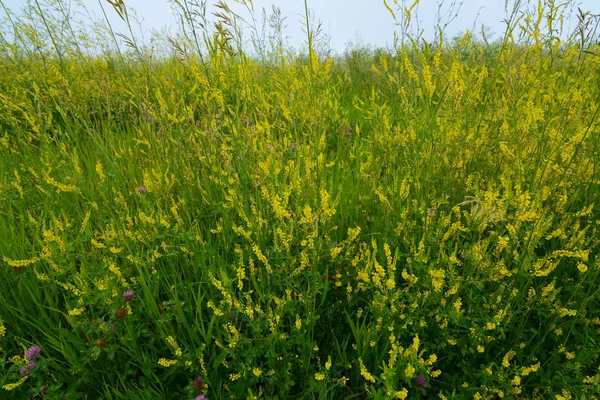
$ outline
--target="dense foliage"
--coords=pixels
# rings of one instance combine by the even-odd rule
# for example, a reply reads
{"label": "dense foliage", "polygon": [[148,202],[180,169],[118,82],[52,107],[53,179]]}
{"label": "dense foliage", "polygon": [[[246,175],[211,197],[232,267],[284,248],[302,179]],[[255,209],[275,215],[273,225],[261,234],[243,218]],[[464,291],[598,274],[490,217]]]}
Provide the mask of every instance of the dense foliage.
{"label": "dense foliage", "polygon": [[[323,57],[314,50],[309,26],[309,53],[303,57],[287,53],[275,39],[270,54],[250,56],[236,45],[238,29],[225,8],[214,31],[194,23],[191,12],[181,11],[189,33],[172,42],[176,55],[156,58],[130,38],[128,51],[93,49],[92,39],[63,24],[56,0],[17,16],[9,14],[13,38],[0,44],[0,397],[141,399],[158,398],[475,398],[596,398],[599,394],[600,183],[600,81],[598,49],[583,33],[561,40],[550,28],[558,17],[553,2],[540,4],[539,14],[522,14],[520,40],[511,34],[494,44],[476,41],[468,33],[454,41],[398,43],[395,50],[373,52],[357,49],[341,57]],[[590,31],[581,18],[581,33]]]}

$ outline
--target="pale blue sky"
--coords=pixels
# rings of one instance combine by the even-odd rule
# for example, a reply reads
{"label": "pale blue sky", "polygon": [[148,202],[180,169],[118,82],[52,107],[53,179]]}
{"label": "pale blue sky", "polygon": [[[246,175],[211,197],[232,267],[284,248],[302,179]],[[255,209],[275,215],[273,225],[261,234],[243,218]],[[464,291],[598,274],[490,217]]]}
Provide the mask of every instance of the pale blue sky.
{"label": "pale blue sky", "polygon": [[[393,44],[394,32],[398,28],[381,0],[308,0],[308,6],[314,12],[315,18],[322,22],[323,31],[330,37],[331,48],[341,53],[350,42],[381,47]],[[452,36],[475,26],[477,32],[481,30],[481,25],[485,24],[495,35],[500,35],[504,30],[503,20],[506,16],[504,8],[505,0],[465,0],[458,16],[447,28],[447,35]],[[254,7],[257,12],[264,7],[269,13],[273,4],[280,8],[283,15],[287,17],[285,34],[289,39],[289,44],[300,49],[305,42],[305,36],[301,29],[301,21],[304,17],[304,0],[254,0]],[[176,21],[172,12],[172,0],[124,0],[128,7],[134,9],[142,20],[142,24],[145,29],[158,29],[172,27]],[[434,35],[433,24],[439,0],[421,0],[418,9],[419,20],[427,38],[431,39]],[[600,14],[600,0],[580,0],[573,2],[575,12],[577,6],[596,14]],[[25,4],[27,0],[2,0],[10,10],[16,11]],[[101,0],[105,6],[117,30],[123,30],[123,26],[119,24],[116,14],[105,0]],[[84,4],[101,17],[97,0],[83,0]],[[233,1],[227,1],[231,8],[245,15],[241,6]],[[393,0],[387,2],[395,9]],[[447,0],[443,2],[449,4],[456,1]],[[538,1],[531,1],[532,8]],[[409,4],[413,2],[404,0]]]}

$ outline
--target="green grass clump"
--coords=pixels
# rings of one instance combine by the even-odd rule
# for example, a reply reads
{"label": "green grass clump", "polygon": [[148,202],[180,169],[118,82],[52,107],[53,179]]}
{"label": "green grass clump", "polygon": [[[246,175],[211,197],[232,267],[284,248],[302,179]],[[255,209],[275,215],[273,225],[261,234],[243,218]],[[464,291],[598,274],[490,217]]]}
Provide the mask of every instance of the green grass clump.
{"label": "green grass clump", "polygon": [[[600,398],[599,346],[600,195],[600,56],[590,15],[582,14],[575,34],[562,38],[553,30],[561,11],[548,1],[510,21],[503,41],[482,43],[469,36],[425,44],[408,36],[392,50],[358,50],[339,57],[320,57],[307,16],[308,54],[292,54],[283,47],[277,12],[271,20],[270,50],[252,56],[244,48],[239,21],[224,2],[211,29],[201,3],[175,1],[182,23],[181,33],[158,42],[164,52],[155,54],[128,35],[121,38],[108,26],[75,24],[62,1],[35,2],[20,15],[6,14],[13,32],[0,34],[0,398],[104,399],[195,398],[375,398],[524,398]],[[402,27],[408,27],[409,7],[395,12]],[[115,0],[115,8],[129,22],[124,3]],[[42,350],[33,358],[32,346]]]}

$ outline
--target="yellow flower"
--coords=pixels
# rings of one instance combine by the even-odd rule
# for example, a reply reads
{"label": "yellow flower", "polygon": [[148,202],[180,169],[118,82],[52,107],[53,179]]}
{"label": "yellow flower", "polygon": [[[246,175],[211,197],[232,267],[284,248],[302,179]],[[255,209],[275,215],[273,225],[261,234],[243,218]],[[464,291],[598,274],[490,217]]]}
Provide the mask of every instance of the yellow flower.
{"label": "yellow flower", "polygon": [[3,323],[4,322],[0,320],[0,337],[4,336],[6,332],[6,328]]}
{"label": "yellow flower", "polygon": [[403,400],[407,398],[408,396],[408,392],[406,388],[401,389],[403,390],[397,392],[394,394],[394,398]]}
{"label": "yellow flower", "polygon": [[315,375],[315,379],[318,381],[323,381],[325,378],[325,374],[321,373],[316,373]]}
{"label": "yellow flower", "polygon": [[18,387],[27,380],[29,376],[25,376],[18,381],[14,383],[10,384],[7,384],[2,387],[5,390],[9,391],[13,390]]}
{"label": "yellow flower", "polygon": [[405,374],[407,378],[412,378],[415,372],[415,368],[410,364],[409,363],[405,370]]}
{"label": "yellow flower", "polygon": [[462,300],[459,298],[454,302],[454,307],[457,313],[460,312],[462,304]]}
{"label": "yellow flower", "polygon": [[262,370],[260,368],[256,367],[252,370],[253,374],[257,377],[258,377],[262,374]]}
{"label": "yellow flower", "polygon": [[158,364],[166,368],[167,368],[176,364],[177,364],[177,360],[170,360],[163,358],[161,358],[158,360]]}
{"label": "yellow flower", "polygon": [[510,365],[510,361],[516,354],[517,353],[513,350],[511,350],[505,355],[503,359],[502,364],[505,368],[508,368]]}
{"label": "yellow flower", "polygon": [[98,160],[95,167],[96,171],[101,182],[103,182],[105,179],[104,169],[102,164],[100,160]]}
{"label": "yellow flower", "polygon": [[361,376],[363,376],[363,378],[373,383],[375,383],[375,379],[372,374],[368,372],[362,361],[362,358],[359,358],[360,372]]}
{"label": "yellow flower", "polygon": [[75,308],[69,311],[68,314],[68,315],[72,316],[76,316],[80,315],[85,311],[85,307],[80,307],[82,308]]}
{"label": "yellow flower", "polygon": [[563,333],[563,332],[562,328],[558,328],[553,331],[557,336],[561,336]]}
{"label": "yellow flower", "polygon": [[332,365],[331,356],[328,356],[328,359],[325,365],[326,370],[329,370],[330,369]]}
{"label": "yellow flower", "polygon": [[167,339],[167,340],[169,344],[172,348],[174,352],[177,357],[181,357],[182,356],[182,352],[176,341],[172,336],[168,336]]}

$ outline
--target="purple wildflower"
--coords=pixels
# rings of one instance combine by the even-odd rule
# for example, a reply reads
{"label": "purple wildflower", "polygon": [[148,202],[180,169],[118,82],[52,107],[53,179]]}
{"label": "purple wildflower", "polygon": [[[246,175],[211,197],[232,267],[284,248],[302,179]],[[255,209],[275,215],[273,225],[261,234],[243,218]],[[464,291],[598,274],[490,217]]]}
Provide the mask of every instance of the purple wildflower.
{"label": "purple wildflower", "polygon": [[28,364],[27,367],[29,371],[31,371],[35,368],[37,364],[34,362],[32,362]]}
{"label": "purple wildflower", "polygon": [[192,383],[192,388],[195,393],[202,391],[204,384],[202,378],[196,378]]}
{"label": "purple wildflower", "polygon": [[145,194],[147,191],[145,187],[143,186],[139,186],[137,189],[140,194]]}
{"label": "purple wildflower", "polygon": [[38,346],[33,346],[28,349],[27,349],[25,357],[29,360],[32,360],[36,358],[40,355],[41,351],[41,348]]}
{"label": "purple wildflower", "polygon": [[273,145],[269,145],[267,148],[269,150],[271,150],[275,147]]}
{"label": "purple wildflower", "polygon": [[200,395],[196,397],[195,400],[208,400],[206,396],[204,395]]}
{"label": "purple wildflower", "polygon": [[128,302],[134,300],[135,295],[133,290],[127,290],[123,293],[122,297],[123,301]]}
{"label": "purple wildflower", "polygon": [[291,146],[291,149],[294,150],[297,148],[297,144],[295,143],[294,142]]}
{"label": "purple wildflower", "polygon": [[21,377],[25,377],[27,375],[28,371],[27,369],[23,367],[23,368],[20,369],[19,373]]}
{"label": "purple wildflower", "polygon": [[424,389],[428,387],[428,384],[424,376],[420,375],[416,378],[416,382],[417,386],[421,389]]}

